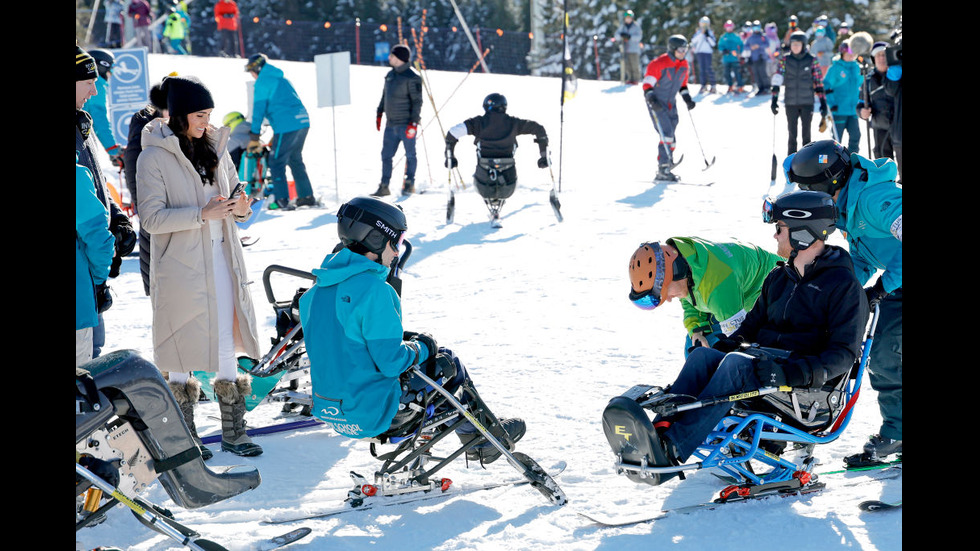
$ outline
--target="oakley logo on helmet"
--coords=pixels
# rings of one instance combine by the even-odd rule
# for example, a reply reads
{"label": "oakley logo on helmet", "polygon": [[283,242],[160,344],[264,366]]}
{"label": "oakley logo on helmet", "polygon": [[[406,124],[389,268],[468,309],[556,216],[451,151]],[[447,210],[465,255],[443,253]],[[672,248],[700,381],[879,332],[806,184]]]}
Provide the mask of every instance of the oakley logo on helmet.
{"label": "oakley logo on helmet", "polygon": [[808,218],[812,216],[812,212],[803,210],[795,209],[786,209],[782,211],[782,215],[786,217],[800,219],[804,219]]}

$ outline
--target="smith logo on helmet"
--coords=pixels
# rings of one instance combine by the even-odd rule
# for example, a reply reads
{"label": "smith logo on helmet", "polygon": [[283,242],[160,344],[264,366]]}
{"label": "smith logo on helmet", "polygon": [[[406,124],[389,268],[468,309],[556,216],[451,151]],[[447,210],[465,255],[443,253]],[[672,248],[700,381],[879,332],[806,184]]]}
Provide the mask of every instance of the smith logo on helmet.
{"label": "smith logo on helmet", "polygon": [[376,223],[376,227],[386,233],[390,238],[394,239],[398,237],[398,232],[384,224],[382,221],[378,220]]}

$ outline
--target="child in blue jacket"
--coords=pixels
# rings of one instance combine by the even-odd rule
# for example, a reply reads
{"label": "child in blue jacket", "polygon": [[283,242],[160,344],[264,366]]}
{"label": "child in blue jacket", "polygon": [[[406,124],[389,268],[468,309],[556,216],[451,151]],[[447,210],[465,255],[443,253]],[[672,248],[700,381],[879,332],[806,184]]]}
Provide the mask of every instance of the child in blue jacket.
{"label": "child in blue jacket", "polygon": [[848,134],[847,148],[852,153],[858,153],[861,135],[857,107],[863,79],[860,66],[855,59],[855,54],[851,51],[849,42],[843,42],[840,48],[840,56],[834,60],[823,79],[824,89],[828,106],[833,118],[837,140],[843,144],[844,131]]}

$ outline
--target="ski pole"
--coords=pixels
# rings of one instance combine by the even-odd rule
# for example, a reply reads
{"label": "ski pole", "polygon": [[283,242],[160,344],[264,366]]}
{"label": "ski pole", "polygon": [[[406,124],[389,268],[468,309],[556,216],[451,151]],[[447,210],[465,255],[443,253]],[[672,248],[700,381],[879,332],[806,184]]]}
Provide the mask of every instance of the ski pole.
{"label": "ski pole", "polygon": [[775,185],[777,177],[777,169],[778,161],[776,151],[776,138],[777,118],[776,114],[773,114],[772,148],[771,171],[771,182],[770,186]]}
{"label": "ski pole", "polygon": [[172,526],[168,522],[149,507],[126,496],[116,487],[107,482],[76,462],[76,474],[84,478],[105,493],[111,496],[128,507],[151,528],[169,536],[183,545],[198,551],[224,550],[225,548],[213,542],[206,540],[192,540],[190,536],[186,536]]}
{"label": "ski pole", "polygon": [[706,170],[714,164],[716,157],[712,158],[711,162],[708,162],[700,139],[694,123],[693,115],[690,109],[687,109],[691,123],[693,129],[704,161],[706,166],[701,170]]}

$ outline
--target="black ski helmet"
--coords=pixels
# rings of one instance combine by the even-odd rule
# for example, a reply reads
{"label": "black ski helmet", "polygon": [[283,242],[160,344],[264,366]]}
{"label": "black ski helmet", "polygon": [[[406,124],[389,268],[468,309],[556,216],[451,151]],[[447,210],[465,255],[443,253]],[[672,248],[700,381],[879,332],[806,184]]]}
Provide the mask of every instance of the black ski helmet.
{"label": "black ski helmet", "polygon": [[808,144],[802,148],[794,155],[789,168],[788,177],[789,181],[796,184],[802,190],[818,191],[833,195],[847,183],[852,171],[850,154],[844,146],[833,140],[820,140]]}
{"label": "black ski helmet", "polygon": [[667,50],[669,54],[673,55],[676,50],[680,48],[688,48],[688,41],[683,35],[677,34],[669,37],[667,43]]}
{"label": "black ski helmet", "polygon": [[763,208],[763,222],[768,223],[775,223],[780,220],[786,224],[792,248],[796,251],[807,249],[817,240],[825,241],[835,231],[838,212],[836,205],[830,195],[819,191],[798,191],[785,194],[776,199],[766,198]]}
{"label": "black ski helmet", "polygon": [[248,58],[245,68],[245,72],[251,72],[260,73],[262,69],[269,59],[264,53],[257,53]]}
{"label": "black ski helmet", "polygon": [[115,61],[114,54],[109,51],[101,49],[93,49],[88,52],[95,60],[97,69],[100,76],[104,79],[108,79],[108,76],[111,71]]}
{"label": "black ski helmet", "polygon": [[355,198],[341,206],[337,214],[338,220],[338,234],[344,246],[360,253],[371,252],[380,256],[390,242],[397,251],[397,245],[407,229],[407,220],[401,208],[374,197],[363,196]]}
{"label": "black ski helmet", "polygon": [[483,107],[485,112],[494,111],[501,113],[506,113],[507,105],[507,100],[502,94],[496,93],[491,93],[483,100]]}

